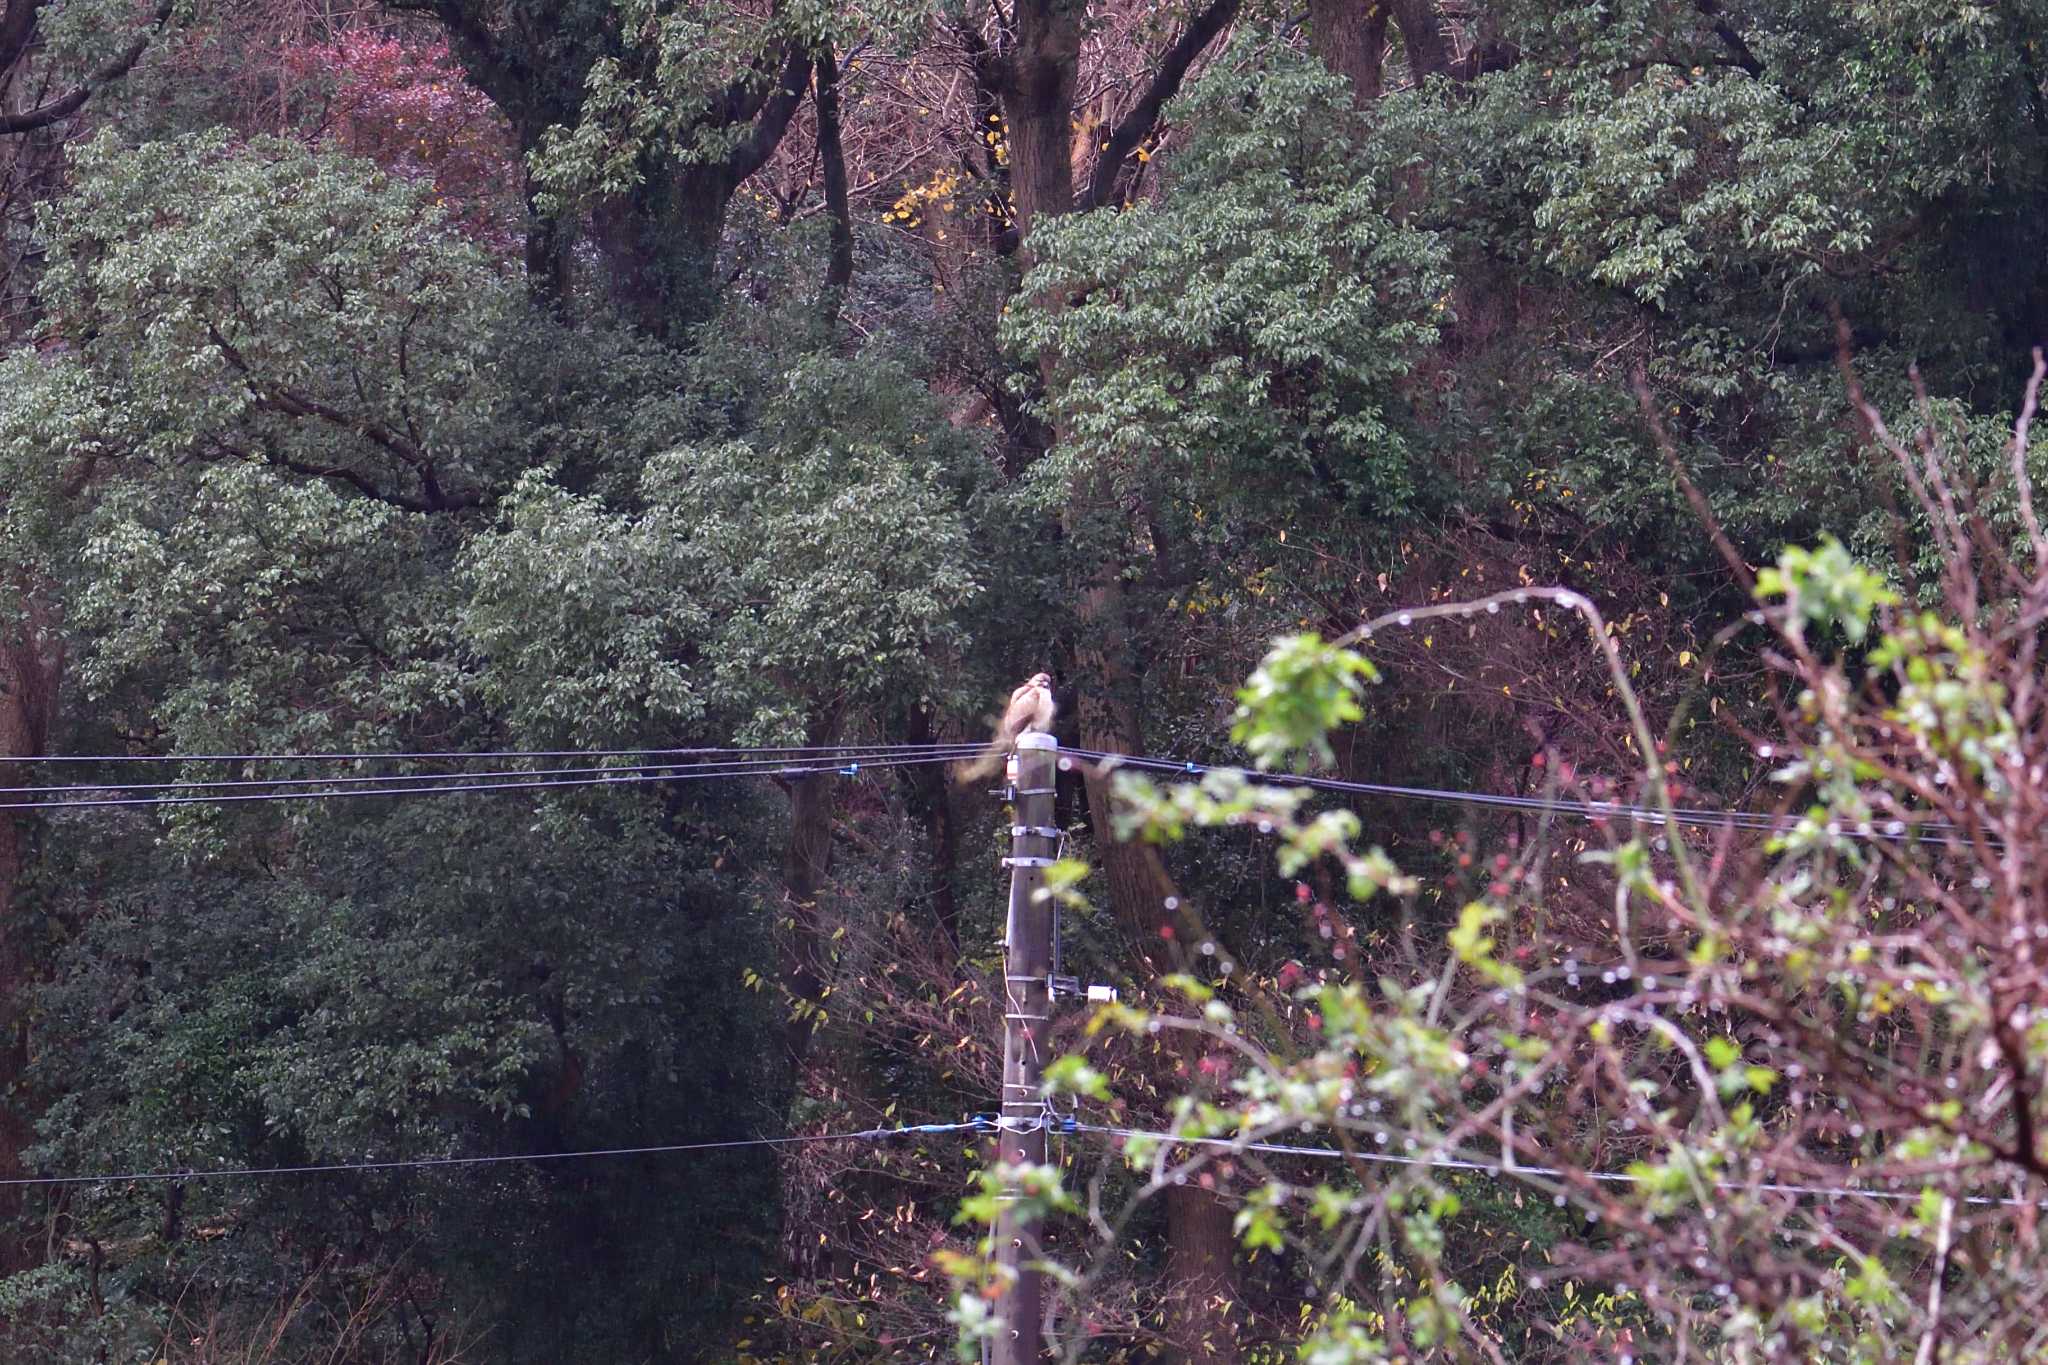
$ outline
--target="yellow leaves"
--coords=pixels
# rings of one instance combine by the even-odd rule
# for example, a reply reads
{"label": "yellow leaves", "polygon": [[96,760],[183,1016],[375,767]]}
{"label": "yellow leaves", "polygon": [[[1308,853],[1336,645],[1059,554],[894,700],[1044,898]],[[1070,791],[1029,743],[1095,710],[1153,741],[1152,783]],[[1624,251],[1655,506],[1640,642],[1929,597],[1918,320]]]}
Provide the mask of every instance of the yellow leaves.
{"label": "yellow leaves", "polygon": [[1678,657],[1679,667],[1687,667],[1692,663],[1694,656],[1690,650],[1681,650]]}

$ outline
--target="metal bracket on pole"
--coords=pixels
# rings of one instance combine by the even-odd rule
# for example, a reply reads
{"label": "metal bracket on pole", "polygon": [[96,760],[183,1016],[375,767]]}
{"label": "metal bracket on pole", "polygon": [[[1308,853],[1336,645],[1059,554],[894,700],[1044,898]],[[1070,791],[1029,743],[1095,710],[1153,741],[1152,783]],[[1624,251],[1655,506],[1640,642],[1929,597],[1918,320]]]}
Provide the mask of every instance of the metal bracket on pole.
{"label": "metal bracket on pole", "polygon": [[1003,866],[1014,868],[1034,868],[1038,869],[1049,868],[1055,865],[1056,859],[1045,857],[1020,857],[1012,856],[1001,859]]}

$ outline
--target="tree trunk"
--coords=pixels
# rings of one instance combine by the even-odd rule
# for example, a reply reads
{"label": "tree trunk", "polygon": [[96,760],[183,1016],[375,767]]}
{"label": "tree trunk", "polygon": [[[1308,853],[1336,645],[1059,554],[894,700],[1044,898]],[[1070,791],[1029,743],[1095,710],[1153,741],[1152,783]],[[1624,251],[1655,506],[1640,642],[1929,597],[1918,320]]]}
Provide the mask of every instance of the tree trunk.
{"label": "tree trunk", "polygon": [[528,292],[535,300],[551,304],[563,303],[567,282],[568,242],[562,221],[541,207],[541,189],[530,164],[535,148],[529,138],[522,136],[520,141],[525,219],[523,258]]}
{"label": "tree trunk", "polygon": [[[800,1071],[817,1028],[817,1008],[822,1005],[824,980],[822,956],[826,948],[817,905],[829,872],[836,774],[826,772],[791,778],[787,788],[790,801],[790,825],[783,872],[783,907],[788,922],[782,926],[782,985],[791,1011],[784,1038],[792,1065]],[[805,742],[813,746],[833,744],[837,736],[837,716],[814,726]]]}
{"label": "tree trunk", "polygon": [[[958,824],[952,804],[952,787],[945,764],[916,764],[902,769],[911,792],[911,804],[924,822],[931,865],[928,884],[933,912],[941,933],[946,958],[957,959],[960,944],[959,909],[954,881],[958,852]],[[910,708],[904,732],[906,742],[917,746],[933,742],[930,709],[920,705]]]}
{"label": "tree trunk", "polygon": [[[33,1141],[32,1113],[22,1087],[30,1054],[25,996],[33,984],[33,969],[22,921],[22,881],[29,867],[28,818],[19,812],[0,811],[0,1179],[22,1176],[21,1152]],[[28,768],[8,761],[46,753],[63,665],[62,647],[51,640],[39,609],[24,600],[19,621],[0,628],[0,762],[0,786],[28,785]],[[0,1274],[14,1273],[34,1263],[33,1253],[19,1235],[18,1221],[25,1205],[20,1186],[0,1191]]]}
{"label": "tree trunk", "polygon": [[[1072,139],[1082,28],[1087,6],[1074,0],[1020,0],[1015,9],[1015,46],[988,83],[1001,94],[1006,119],[1015,222],[1028,256],[1030,231],[1040,218],[1072,212],[1076,203]],[[1167,1198],[1170,1294],[1180,1360],[1208,1365],[1232,1365],[1241,1356],[1227,1317],[1235,1301],[1230,1208],[1210,1190],[1182,1187]],[[1136,661],[1128,645],[1133,633],[1123,592],[1120,557],[1100,564],[1080,606],[1075,656],[1082,682],[1079,728],[1084,748],[1141,753]],[[1088,794],[1097,848],[1110,884],[1110,905],[1150,967],[1161,929],[1172,922],[1172,883],[1155,848],[1114,839],[1108,785],[1098,777],[1088,778]],[[1053,357],[1040,356],[1041,373],[1049,371]]]}
{"label": "tree trunk", "polygon": [[1214,1191],[1192,1182],[1167,1190],[1170,1289],[1168,1311],[1178,1358],[1188,1365],[1233,1365],[1242,1355],[1238,1324],[1242,1316],[1235,1277],[1234,1211],[1228,1201]]}
{"label": "tree trunk", "polygon": [[833,45],[828,41],[822,44],[815,62],[816,69],[814,102],[817,126],[816,140],[822,168],[824,195],[831,230],[825,286],[827,305],[835,319],[854,272],[854,244],[848,174],[842,138],[838,62]]}
{"label": "tree trunk", "polygon": [[592,214],[593,235],[604,264],[602,276],[614,307],[650,335],[681,340],[715,313],[721,289],[716,273],[722,229],[738,181],[707,166],[680,175],[650,167],[642,184],[627,194],[612,196],[600,204]]}
{"label": "tree trunk", "polygon": [[1430,76],[1450,74],[1453,54],[1442,16],[1437,7],[1436,0],[1387,0],[1393,9],[1406,51],[1412,77],[1418,86]]}
{"label": "tree trunk", "polygon": [[1353,107],[1362,109],[1377,101],[1383,92],[1383,64],[1391,0],[1310,0],[1309,11],[1312,46],[1318,58],[1331,73],[1346,77],[1351,82]]}
{"label": "tree trunk", "polygon": [[1040,215],[1059,215],[1074,207],[1074,175],[1072,161],[1072,120],[1085,6],[1068,0],[1021,0],[1017,7],[1017,41],[1000,84],[1007,124],[1011,187],[1017,231],[1025,240]]}
{"label": "tree trunk", "polygon": [[[1235,1324],[1238,1297],[1234,1266],[1233,1210],[1226,1199],[1213,1190],[1194,1183],[1169,1189],[1166,1200],[1169,1245],[1167,1316],[1178,1359],[1188,1365],[1233,1365],[1242,1356]],[[1142,753],[1138,681],[1142,671],[1131,645],[1132,633],[1117,564],[1105,565],[1081,603],[1076,660],[1084,679],[1078,714],[1083,747],[1111,752]],[[1110,783],[1092,772],[1086,780],[1095,844],[1109,884],[1111,908],[1149,974],[1169,968],[1168,935],[1179,936],[1184,922],[1180,899],[1156,846],[1115,838]],[[1181,1061],[1191,1079],[1202,1048],[1191,1034]]]}

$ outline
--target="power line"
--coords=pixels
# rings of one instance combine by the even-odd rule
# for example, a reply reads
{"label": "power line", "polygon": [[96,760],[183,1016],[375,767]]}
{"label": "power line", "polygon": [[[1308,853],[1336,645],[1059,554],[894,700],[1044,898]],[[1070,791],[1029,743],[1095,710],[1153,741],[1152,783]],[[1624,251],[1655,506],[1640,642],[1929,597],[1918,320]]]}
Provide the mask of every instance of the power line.
{"label": "power line", "polygon": [[[1074,756],[1125,766],[1200,776],[1215,771],[1237,771],[1250,781],[1306,787],[1318,790],[1445,803],[1558,812],[1595,818],[1637,817],[1664,823],[1664,811],[1619,803],[1566,801],[1552,798],[1398,785],[1269,772],[1177,760],[1076,749]],[[1677,807],[1673,812],[1682,824],[1689,819],[1745,824],[1776,821],[1776,817],[1750,812]]]}
{"label": "power line", "polygon": [[961,1131],[993,1131],[993,1126],[985,1118],[955,1123],[912,1125],[849,1132],[693,1143],[480,1156],[401,1159],[235,1168],[142,1171],[96,1175],[41,1176],[0,1179],[0,1187],[45,1186],[225,1179],[470,1166],[653,1155],[838,1141],[873,1141],[912,1135],[940,1134]]}
{"label": "power line", "polygon": [[15,756],[6,761],[25,763],[85,764],[90,763],[281,762],[456,761],[475,759],[526,759],[803,754],[834,754],[855,749],[907,753],[966,747],[980,749],[981,744],[945,743],[848,745],[786,746],[525,750],[304,752],[165,754],[83,754]]}
{"label": "power line", "polygon": [[[1762,832],[1788,832],[1797,828],[1801,819],[1725,809],[1675,807],[1669,814],[1657,808],[1602,801],[1585,801],[1397,785],[1275,773],[1185,761],[1089,750],[1068,750],[1072,757],[1146,770],[1195,776],[1217,771],[1235,771],[1250,781],[1303,787],[1330,792],[1440,803],[1557,813],[1590,820],[1630,819],[1652,824],[1750,829]],[[1934,837],[1919,830],[1955,830],[1953,822],[1931,821],[1916,825],[1897,819],[1842,829],[1835,821],[1830,832],[1849,837],[1890,840],[1955,843],[1954,837]]]}
{"label": "power line", "polygon": [[[32,795],[95,791],[131,793],[150,791],[189,791],[219,789],[298,787],[317,788],[410,782],[447,782],[582,775],[626,775],[659,771],[775,771],[785,763],[817,763],[819,758],[779,759],[764,757],[734,760],[728,764],[656,762],[553,768],[366,775],[219,779],[190,779],[145,783],[81,783],[0,787],[0,795]],[[899,756],[891,749],[861,749],[832,754],[833,764],[856,763],[868,766]],[[926,757],[936,760],[975,755],[985,746],[965,744],[935,748]]]}
{"label": "power line", "polygon": [[[1236,1152],[1257,1152],[1313,1158],[1354,1161],[1369,1164],[1455,1170],[1498,1176],[1528,1176],[1565,1179],[1579,1177],[1603,1183],[1641,1184],[1644,1178],[1625,1172],[1590,1170],[1569,1171],[1560,1167],[1481,1162],[1445,1156],[1418,1157],[1227,1138],[1198,1137],[1076,1122],[1073,1131],[1159,1140],[1166,1143],[1221,1147]],[[1895,1202],[1918,1202],[1920,1194],[1847,1186],[1827,1186],[1714,1179],[1701,1182],[1722,1192],[1750,1190],[1817,1197],[1856,1197]],[[2048,1208],[2048,1201],[1988,1196],[1961,1196],[1963,1202],[1975,1205]]]}
{"label": "power line", "polygon": [[[723,761],[680,763],[653,761],[606,766],[323,777],[248,778],[132,784],[87,783],[0,788],[0,795],[69,798],[0,802],[0,810],[150,806],[337,799],[342,797],[493,792],[750,776],[797,776],[956,761],[983,752],[981,743],[669,749],[298,754],[116,755],[31,757],[19,762],[188,762],[463,761],[487,758],[690,756]],[[1247,780],[1344,794],[1559,814],[1595,821],[1627,819],[1649,824],[1788,832],[1800,826],[1800,818],[1715,808],[1677,807],[1670,812],[1632,804],[1398,785],[1266,772],[1180,760],[1093,750],[1066,750],[1067,757],[1161,773],[1197,776],[1220,770],[1238,772]],[[1847,837],[1956,844],[1955,825],[1949,821],[1908,822],[1896,819],[1847,828],[1830,821],[1829,833]],[[171,795],[70,796],[87,792],[167,792]],[[237,789],[237,794],[213,795],[218,789]]]}
{"label": "power line", "polygon": [[[623,775],[542,780],[517,780],[417,785],[421,778],[392,779],[401,785],[365,786],[348,790],[315,789],[217,795],[177,795],[96,797],[55,800],[0,802],[0,810],[52,810],[344,799],[410,795],[433,795],[665,783],[732,777],[794,777],[829,774],[857,776],[861,770],[958,761],[958,754],[945,753],[928,756],[854,760],[844,765],[810,760],[800,766],[759,760],[751,765],[699,765],[665,773],[641,773],[627,769]],[[94,785],[83,785],[65,790],[88,791],[123,790]],[[479,774],[449,774],[441,777],[475,777]]]}

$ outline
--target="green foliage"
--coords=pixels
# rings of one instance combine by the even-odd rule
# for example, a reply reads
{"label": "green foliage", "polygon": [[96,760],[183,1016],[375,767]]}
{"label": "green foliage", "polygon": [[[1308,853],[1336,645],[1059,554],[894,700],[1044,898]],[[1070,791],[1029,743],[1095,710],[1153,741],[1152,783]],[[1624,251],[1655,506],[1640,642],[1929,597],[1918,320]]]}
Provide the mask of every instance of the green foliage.
{"label": "green foliage", "polygon": [[[63,589],[80,642],[80,748],[156,743],[175,750],[454,749],[599,736],[648,743],[701,737],[708,705],[665,679],[706,643],[634,624],[653,596],[601,616],[596,583],[675,587],[658,605],[754,654],[708,689],[721,743],[745,722],[782,737],[822,708],[880,700],[907,668],[924,671],[973,592],[959,521],[976,492],[971,444],[949,435],[898,369],[823,359],[781,405],[733,406],[718,373],[760,373],[756,354],[684,360],[646,343],[534,313],[514,280],[451,233],[420,193],[365,166],[286,145],[208,136],[126,150],[95,143],[82,192],[50,209],[45,344],[12,354],[0,452],[11,479],[0,544]],[[774,960],[773,921],[737,870],[770,861],[779,812],[760,790],[568,792],[514,805],[461,800],[175,807],[158,817],[53,820],[35,1085],[48,1094],[35,1160],[66,1171],[347,1161],[750,1137],[786,1123],[772,1010],[740,986],[741,965]],[[145,1341],[200,1283],[219,1322],[261,1332],[281,1281],[309,1283],[336,1313],[386,1280],[430,1265],[441,1310],[504,1335],[496,1358],[547,1360],[596,1351],[649,1360],[723,1333],[773,1237],[732,1227],[776,1203],[772,1164],[746,1152],[654,1167],[508,1166],[191,1188],[165,1234],[164,1186],[101,1190],[71,1206],[80,1232],[118,1246],[90,1315],[69,1289],[10,1281],[50,1322],[46,1359],[76,1359],[96,1341]],[[898,552],[899,584],[857,575],[915,500],[937,509]],[[325,1314],[281,1317],[282,1350],[316,1352]],[[330,1243],[352,1245],[355,1277],[317,1278]],[[555,1283],[564,1254],[591,1267],[587,1296]],[[371,1339],[418,1329],[403,1313],[365,1318]],[[750,618],[756,596],[778,592],[780,615]],[[593,526],[636,528],[608,547]],[[718,569],[758,555],[744,580]],[[679,400],[688,373],[707,401]]]}
{"label": "green foliage", "polygon": [[1414,510],[1425,482],[1402,435],[1398,387],[1446,312],[1442,244],[1397,214],[1397,167],[1380,161],[1340,82],[1288,49],[1247,46],[1217,64],[1176,103],[1170,115],[1194,131],[1157,201],[1049,221],[1032,236],[1035,260],[1004,333],[1011,344],[1051,360],[1043,411],[1062,434],[1062,446],[1034,477],[1109,491],[1142,489],[1196,528],[1225,514],[1335,496],[1377,520]]}
{"label": "green foliage", "polygon": [[125,150],[105,136],[82,152],[80,190],[49,208],[43,223],[52,258],[42,286],[49,335],[69,344],[61,363],[87,365],[98,391],[123,409],[82,455],[119,454],[163,465],[186,459],[277,465],[368,488],[395,505],[433,511],[475,500],[504,476],[496,441],[477,440],[508,396],[486,379],[520,302],[519,285],[451,229],[423,191],[391,181],[367,163],[311,153],[298,144],[265,139],[237,147],[217,132]]}
{"label": "green foliage", "polygon": [[1881,606],[1894,604],[1899,600],[1881,576],[1854,562],[1843,545],[1832,537],[1825,537],[1818,549],[1811,551],[1788,545],[1774,568],[1766,568],[1758,574],[1756,590],[1760,599],[1784,598],[1788,611],[1806,625],[1838,628],[1853,646],[1862,644],[1869,633],[1873,613]]}
{"label": "green foliage", "polygon": [[1329,644],[1312,633],[1278,639],[1237,695],[1239,702],[1230,738],[1244,746],[1261,770],[1283,763],[1300,771],[1312,764],[1328,765],[1335,758],[1327,737],[1334,729],[1365,718],[1362,702],[1365,685],[1378,680],[1378,673],[1369,660],[1351,650]]}
{"label": "green foliage", "polygon": [[[1917,1347],[1931,1283],[1977,1314],[2029,1273],[1985,1209],[2009,1108],[1983,1082],[2048,1053],[1977,943],[2013,948],[2030,876],[1908,829],[1961,803],[1981,847],[2021,849],[2033,824],[2031,686],[1985,600],[1950,601],[1961,539],[1914,487],[1936,463],[1953,470],[1975,555],[2022,543],[2005,409],[2048,291],[2042,0],[1450,5],[1447,39],[1501,69],[1419,82],[1397,17],[1385,95],[1367,106],[1252,10],[1123,169],[1116,208],[1039,218],[1026,248],[997,261],[1019,90],[978,69],[938,111],[917,82],[956,75],[975,20],[946,7],[450,1],[431,16],[503,117],[528,178],[495,202],[532,229],[530,281],[464,235],[422,184],[274,135],[330,116],[272,66],[270,15],[213,13],[89,105],[95,137],[11,140],[6,316],[24,327],[0,372],[0,660],[59,658],[58,747],[139,751],[654,746],[969,735],[1023,661],[1061,668],[1087,734],[1113,716],[1151,751],[1217,760],[1198,784],[1118,774],[1100,820],[1166,856],[1185,901],[1087,907],[1084,820],[1048,884],[1084,966],[1135,989],[1048,1071],[1048,1090],[1181,1135],[1348,1144],[1359,1176],[1305,1189],[1215,1148],[1134,1139],[1089,1207],[1210,1175],[1237,1205],[1239,1295],[1266,1362],[1670,1353],[1888,1360]],[[318,1161],[754,1137],[818,1117],[947,1111],[991,1084],[978,1039],[999,905],[966,868],[985,813],[923,775],[848,786],[825,915],[835,926],[814,1093],[792,1099],[772,989],[787,808],[772,787],[698,783],[476,798],[39,813],[5,849],[8,971],[35,1065],[12,1098],[39,1120],[32,1164],[66,1171]],[[11,1240],[74,1248],[0,1283],[9,1360],[152,1360],[201,1312],[290,1359],[325,1359],[324,1323],[367,1310],[366,1360],[449,1318],[479,1325],[491,1360],[709,1358],[771,1268],[783,1312],[878,1360],[944,1333],[921,1257],[940,1244],[964,1344],[1001,1329],[1002,1288],[982,1249],[934,1242],[959,1186],[953,1166],[833,1169],[701,1153],[673,1162],[368,1173],[293,1185],[96,1186],[28,1207]],[[1601,719],[1635,677],[1654,724],[1692,698],[1766,747],[1796,817],[1702,882],[1688,838],[1652,823],[1566,847],[1552,811],[1423,842],[1398,812],[1335,802],[1230,768],[1442,767],[1491,790],[1635,777],[1645,739]],[[826,41],[892,73],[846,86],[859,277],[823,300],[813,110],[742,189]],[[1614,611],[1615,674],[1545,615],[1455,618],[1369,662],[1324,640],[1387,604],[1560,577]],[[1747,1180],[1790,1151],[1919,1200],[1819,1235]],[[1625,377],[1640,365],[1657,421],[1759,582],[1777,651],[1719,625],[1748,611],[1699,533]],[[95,1],[40,8],[34,62],[53,89],[121,49],[140,15]],[[1187,8],[1077,12],[1091,82],[1137,80]],[[1756,743],[1712,742],[1683,719],[1656,761],[1702,805],[1748,788]],[[1067,1293],[1158,1300],[1161,1220],[1139,1211]],[[982,1175],[957,1206],[977,1236],[1012,1179],[1075,1251],[1079,1171]],[[904,180],[941,170],[975,214],[975,255],[887,210]],[[1928,428],[1911,472],[1873,453],[1839,375],[1841,335],[1887,422]],[[1516,1141],[1546,1164],[1634,1179],[1551,1183],[1369,1158],[1497,1160]],[[1798,1029],[1890,1066],[1821,1107]],[[1766,715],[1755,678],[1790,654],[1799,685],[1785,717]],[[1712,1275],[1692,1258],[1768,1246],[1772,1276]],[[1108,1311],[1111,1356],[1170,1323]],[[1546,1268],[1641,1254],[1656,1276]],[[1960,1207],[1968,1258],[1927,1270]],[[1087,675],[1118,654],[1129,686]]]}
{"label": "green foliage", "polygon": [[578,738],[702,722],[742,743],[791,742],[838,724],[850,708],[875,707],[899,691],[936,698],[951,690],[944,661],[964,648],[964,614],[983,592],[971,535],[980,512],[982,477],[975,443],[948,428],[916,394],[916,383],[881,357],[797,352],[732,378],[748,412],[739,431],[704,435],[648,461],[628,506],[614,511],[601,496],[576,494],[536,473],[507,498],[505,526],[476,540],[463,571],[472,595],[466,615],[485,694],[524,724]]}

